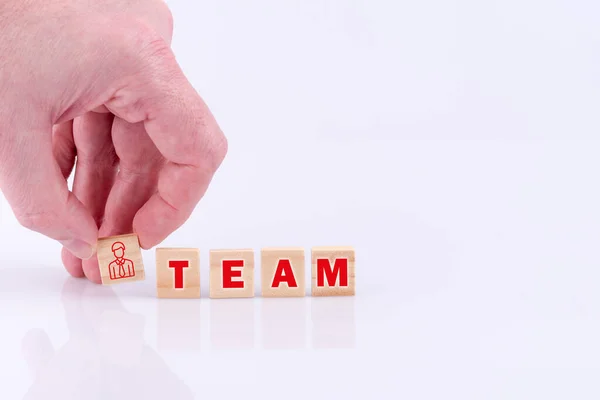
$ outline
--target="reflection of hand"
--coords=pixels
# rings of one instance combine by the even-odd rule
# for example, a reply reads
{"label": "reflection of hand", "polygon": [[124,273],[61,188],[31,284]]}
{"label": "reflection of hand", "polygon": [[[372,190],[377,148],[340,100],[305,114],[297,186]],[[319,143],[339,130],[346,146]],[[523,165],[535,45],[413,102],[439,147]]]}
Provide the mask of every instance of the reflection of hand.
{"label": "reflection of hand", "polygon": [[23,339],[23,349],[26,360],[34,375],[34,383],[25,397],[26,400],[49,399],[75,400],[88,399],[180,399],[184,400],[194,398],[189,388],[174,375],[162,359],[151,349],[143,343],[143,318],[127,312],[110,289],[84,285],[81,281],[69,280],[64,285],[62,295],[70,337],[67,343],[58,350],[54,350],[46,333],[38,330],[31,330]]}
{"label": "reflection of hand", "polygon": [[[185,222],[204,193],[227,151],[227,142],[208,108],[184,76],[171,50],[172,22],[168,8],[162,0],[5,0],[0,3],[0,164],[0,186],[21,224],[61,242],[70,251],[63,251],[63,261],[70,274],[101,282],[97,262],[91,258],[97,237],[136,231],[144,249],[154,247]],[[68,189],[65,179],[71,172],[76,159],[77,165],[72,194]]]}

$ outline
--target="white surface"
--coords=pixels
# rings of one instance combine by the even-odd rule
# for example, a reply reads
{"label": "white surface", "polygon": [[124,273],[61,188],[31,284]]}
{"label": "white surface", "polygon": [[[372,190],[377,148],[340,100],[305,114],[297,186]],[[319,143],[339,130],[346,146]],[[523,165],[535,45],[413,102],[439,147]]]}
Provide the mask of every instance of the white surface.
{"label": "white surface", "polygon": [[167,301],[154,298],[153,252],[144,252],[147,281],[107,288],[68,278],[60,264],[59,246],[18,226],[5,202],[1,203],[0,239],[2,244],[0,275],[0,399],[206,399],[269,398],[356,399],[597,399],[600,394],[596,381],[600,352],[600,252],[599,140],[577,140],[598,135],[598,60],[597,3],[580,1],[426,2],[291,1],[170,1],[177,22],[174,46],[185,69],[216,114],[230,140],[230,154],[192,219],[162,245],[201,248],[203,295],[207,296],[208,249],[274,246],[355,245],[357,252],[357,295],[353,298],[264,299]]}
{"label": "white surface", "polygon": [[[58,249],[15,228],[5,209],[1,237],[6,246],[0,277],[2,340],[0,344],[1,398],[19,398],[29,390],[33,399],[129,398],[141,390],[144,399],[159,399],[162,391],[181,390],[189,395],[165,398],[279,398],[283,390],[293,398],[352,398],[593,399],[600,395],[595,379],[600,357],[599,291],[600,193],[597,183],[599,142],[488,142],[367,141],[294,144],[298,152],[269,159],[266,154],[248,154],[236,147],[211,193],[191,221],[167,241],[168,245],[201,247],[203,294],[207,296],[208,248],[283,245],[354,244],[357,250],[357,295],[353,298],[203,300],[158,300],[154,298],[153,252],[143,254],[149,277],[143,283],[106,288],[68,279],[59,264]],[[325,153],[337,150],[338,154],[327,159],[338,166],[324,168]],[[39,246],[34,252],[25,250],[26,239]]]}

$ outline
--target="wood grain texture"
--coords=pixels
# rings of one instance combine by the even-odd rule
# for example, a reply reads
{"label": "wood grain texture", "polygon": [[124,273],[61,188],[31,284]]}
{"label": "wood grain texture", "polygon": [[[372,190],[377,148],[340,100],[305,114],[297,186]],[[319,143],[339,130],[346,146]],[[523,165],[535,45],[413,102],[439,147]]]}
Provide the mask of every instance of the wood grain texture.
{"label": "wood grain texture", "polygon": [[[250,249],[242,249],[238,250],[210,250],[209,256],[210,261],[209,298],[245,298],[254,297],[254,250]],[[224,288],[224,277],[225,281],[242,282],[243,287],[239,288]],[[229,262],[239,263],[244,265],[230,268],[225,265]],[[228,280],[226,277],[229,273],[226,271],[233,271],[234,276]],[[236,275],[241,274],[241,276]]]}
{"label": "wood grain texture", "polygon": [[[156,248],[156,264],[157,296],[160,298],[200,298],[201,294],[200,285],[201,281],[200,274],[199,249],[189,248]],[[181,262],[186,263],[187,267],[181,269],[170,266],[177,262]],[[177,271],[181,271],[181,282],[176,282],[176,277]],[[176,283],[181,284],[181,287],[177,287]]]}
{"label": "wood grain texture", "polygon": [[138,236],[134,234],[123,235],[100,238],[97,245],[97,257],[100,269],[102,284],[106,285],[110,285],[145,280],[145,274],[143,262]]}
{"label": "wood grain texture", "polygon": [[[265,248],[261,250],[261,292],[263,297],[300,297],[305,296],[305,253],[303,248]],[[288,283],[296,284],[296,287],[290,287]],[[276,273],[280,279],[275,279]]]}
{"label": "wood grain texture", "polygon": [[[312,281],[312,296],[355,296],[355,250],[351,247],[313,247],[311,253]],[[322,285],[319,284],[320,268],[319,263],[324,264],[325,267],[321,273],[322,281]],[[345,268],[347,269],[347,280],[344,286],[342,274]],[[336,270],[335,265],[337,259],[339,263],[339,274],[335,274]]]}

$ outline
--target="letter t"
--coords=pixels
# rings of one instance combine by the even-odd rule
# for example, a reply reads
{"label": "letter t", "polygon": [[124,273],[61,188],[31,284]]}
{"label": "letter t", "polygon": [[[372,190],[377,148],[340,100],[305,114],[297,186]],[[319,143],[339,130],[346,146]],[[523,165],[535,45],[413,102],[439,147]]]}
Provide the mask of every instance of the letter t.
{"label": "letter t", "polygon": [[189,261],[169,261],[169,268],[174,268],[174,289],[184,289],[184,281],[183,276],[184,268],[189,268]]}

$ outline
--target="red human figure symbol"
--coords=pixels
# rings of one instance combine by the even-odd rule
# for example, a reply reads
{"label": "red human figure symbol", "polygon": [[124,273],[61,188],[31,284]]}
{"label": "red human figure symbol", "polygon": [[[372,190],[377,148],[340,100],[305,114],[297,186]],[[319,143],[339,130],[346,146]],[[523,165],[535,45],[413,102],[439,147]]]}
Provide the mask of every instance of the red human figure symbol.
{"label": "red human figure symbol", "polygon": [[125,252],[125,245],[121,242],[115,242],[112,246],[112,251],[116,259],[109,264],[109,275],[111,280],[121,279],[135,276],[134,264],[131,260],[124,258]]}

